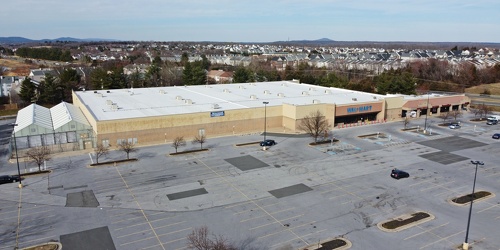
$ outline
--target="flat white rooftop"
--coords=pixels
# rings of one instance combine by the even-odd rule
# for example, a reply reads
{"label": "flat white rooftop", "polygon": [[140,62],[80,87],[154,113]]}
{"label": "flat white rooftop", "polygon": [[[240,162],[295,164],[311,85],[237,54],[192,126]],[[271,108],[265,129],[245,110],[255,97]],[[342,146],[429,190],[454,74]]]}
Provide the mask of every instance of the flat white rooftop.
{"label": "flat white rooftop", "polygon": [[284,103],[294,105],[308,105],[316,103],[324,103],[341,105],[371,102],[383,99],[383,95],[374,94],[349,90],[297,83],[293,81],[280,81],[278,82],[265,82],[230,84],[162,87],[152,88],[118,89],[90,91],[78,91],[74,93],[94,116],[96,120],[100,121],[181,114],[263,107],[263,101],[269,102],[268,106],[280,106]]}

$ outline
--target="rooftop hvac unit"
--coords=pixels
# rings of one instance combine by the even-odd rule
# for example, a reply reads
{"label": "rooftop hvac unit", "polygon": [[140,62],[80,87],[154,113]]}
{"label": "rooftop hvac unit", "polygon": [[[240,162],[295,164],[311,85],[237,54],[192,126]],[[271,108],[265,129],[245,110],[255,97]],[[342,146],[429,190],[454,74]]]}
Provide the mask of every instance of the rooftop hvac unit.
{"label": "rooftop hvac unit", "polygon": [[277,96],[280,97],[284,97],[284,93],[278,93]]}
{"label": "rooftop hvac unit", "polygon": [[327,94],[331,94],[332,93],[331,90],[325,90],[324,93]]}
{"label": "rooftop hvac unit", "polygon": [[159,90],[160,95],[161,94],[165,94],[167,92],[164,90]]}
{"label": "rooftop hvac unit", "polygon": [[314,99],[313,102],[313,104],[319,104],[322,102],[320,100]]}
{"label": "rooftop hvac unit", "polygon": [[241,86],[240,84],[239,89],[245,89],[245,88],[242,84]]}
{"label": "rooftop hvac unit", "polygon": [[228,89],[223,89],[223,92],[226,93],[230,93],[230,90]]}
{"label": "rooftop hvac unit", "polygon": [[113,104],[112,100],[106,100],[107,105],[112,105]]}
{"label": "rooftop hvac unit", "polygon": [[176,96],[176,100],[182,100],[184,99],[180,96]]}
{"label": "rooftop hvac unit", "polygon": [[250,99],[252,100],[256,100],[257,99],[256,95],[250,95]]}
{"label": "rooftop hvac unit", "polygon": [[281,86],[287,87],[287,84],[286,83],[282,83]]}
{"label": "rooftop hvac unit", "polygon": [[305,96],[309,95],[310,94],[306,91],[302,91],[302,95]]}
{"label": "rooftop hvac unit", "polygon": [[116,104],[112,104],[111,107],[112,110],[118,110],[118,105]]}
{"label": "rooftop hvac unit", "polygon": [[102,93],[97,93],[95,94],[99,97],[103,97]]}
{"label": "rooftop hvac unit", "polygon": [[268,90],[264,90],[264,94],[270,94],[270,91]]}
{"label": "rooftop hvac unit", "polygon": [[377,97],[375,96],[373,96],[373,99],[377,99]]}
{"label": "rooftop hvac unit", "polygon": [[311,88],[310,86],[309,91],[315,91],[315,90],[312,86]]}
{"label": "rooftop hvac unit", "polygon": [[214,109],[220,109],[220,106],[217,104],[213,104],[212,107]]}
{"label": "rooftop hvac unit", "polygon": [[192,104],[192,100],[190,99],[186,99],[183,101],[187,104]]}

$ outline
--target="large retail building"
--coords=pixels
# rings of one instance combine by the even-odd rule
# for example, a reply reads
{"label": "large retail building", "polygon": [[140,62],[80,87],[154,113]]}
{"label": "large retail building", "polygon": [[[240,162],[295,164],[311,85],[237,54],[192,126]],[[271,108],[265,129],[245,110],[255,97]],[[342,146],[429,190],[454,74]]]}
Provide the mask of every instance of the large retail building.
{"label": "large retail building", "polygon": [[96,143],[113,146],[125,140],[143,145],[165,143],[170,142],[180,135],[189,140],[200,134],[210,137],[263,132],[265,127],[266,131],[293,133],[298,133],[298,126],[304,117],[319,110],[333,127],[343,127],[347,124],[368,124],[385,121],[399,121],[409,114],[417,117],[424,114],[435,115],[445,112],[466,109],[470,101],[464,94],[431,94],[420,96],[394,95],[382,95],[342,89],[325,87],[301,83],[296,80],[292,81],[266,82],[193,86],[182,86],[130,89],[122,89],[82,91],[73,92],[73,105],[79,107],[93,129]]}

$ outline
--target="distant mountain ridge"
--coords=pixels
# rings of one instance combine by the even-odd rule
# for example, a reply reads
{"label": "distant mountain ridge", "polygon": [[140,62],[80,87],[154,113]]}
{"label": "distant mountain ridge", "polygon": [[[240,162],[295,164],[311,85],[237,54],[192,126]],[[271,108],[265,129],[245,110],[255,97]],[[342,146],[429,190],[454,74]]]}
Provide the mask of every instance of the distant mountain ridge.
{"label": "distant mountain ridge", "polygon": [[87,38],[83,39],[68,37],[62,37],[54,39],[42,39],[38,40],[30,39],[22,37],[0,37],[0,44],[13,43],[27,43],[48,42],[91,42],[112,41],[118,41],[120,40],[113,39],[91,38]]}

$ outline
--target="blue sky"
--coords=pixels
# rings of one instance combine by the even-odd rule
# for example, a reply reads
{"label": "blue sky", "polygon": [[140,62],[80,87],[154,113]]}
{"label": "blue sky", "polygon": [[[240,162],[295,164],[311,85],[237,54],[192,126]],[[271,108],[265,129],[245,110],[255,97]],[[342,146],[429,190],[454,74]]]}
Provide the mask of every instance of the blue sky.
{"label": "blue sky", "polygon": [[324,38],[340,41],[405,41],[428,42],[491,42],[500,43],[500,1],[496,0],[302,0],[133,0],[128,0],[9,0],[0,5],[0,36],[19,36],[35,39],[66,37],[85,38],[99,38],[146,41],[212,41],[235,42],[266,42],[290,40],[312,40]]}

